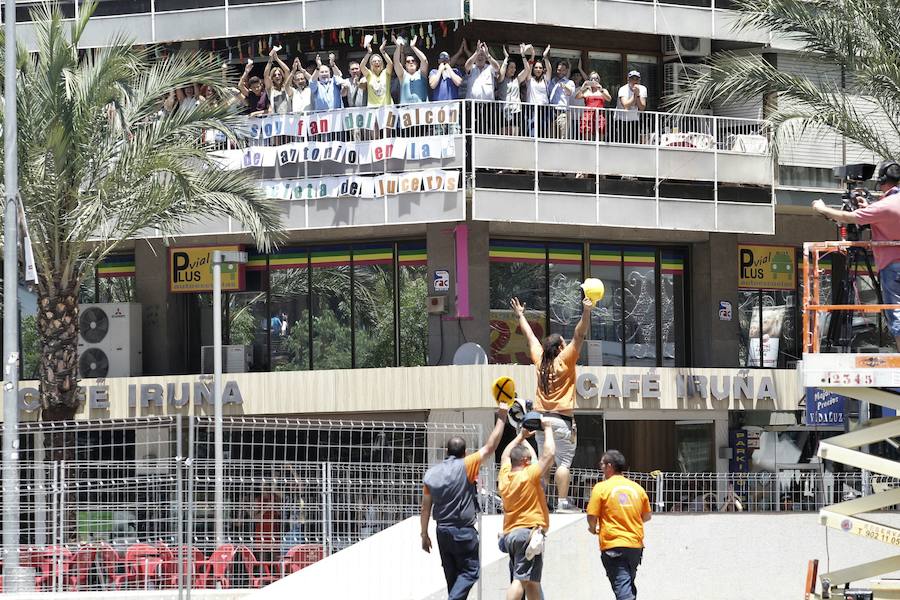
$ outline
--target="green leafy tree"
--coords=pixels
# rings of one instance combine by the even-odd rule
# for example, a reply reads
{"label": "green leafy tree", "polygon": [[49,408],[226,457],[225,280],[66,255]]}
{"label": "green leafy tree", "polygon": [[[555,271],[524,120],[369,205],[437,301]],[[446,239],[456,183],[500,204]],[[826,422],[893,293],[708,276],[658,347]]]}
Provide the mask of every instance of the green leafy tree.
{"label": "green leafy tree", "polygon": [[900,12],[900,0],[736,0],[737,28],[765,30],[798,44],[809,58],[840,68],[843,81],[813,81],[805,76],[780,70],[762,56],[723,52],[716,53],[709,62],[710,72],[694,79],[683,92],[668,99],[667,106],[679,111],[688,111],[717,102],[737,102],[762,97],[766,99],[765,116],[773,131],[774,150],[809,131],[829,128],[884,158],[900,156],[900,38],[897,34],[897,17]]}
{"label": "green leafy tree", "polygon": [[196,84],[208,86],[215,98],[230,98],[224,71],[214,59],[204,54],[180,53],[156,60],[152,49],[139,49],[123,36],[110,40],[106,48],[79,51],[79,42],[98,3],[88,0],[73,23],[65,24],[59,5],[45,4],[34,10],[37,53],[17,52],[17,74],[19,191],[29,223],[39,277],[37,326],[41,347],[39,374],[44,419],[70,419],[77,410],[78,291],[82,278],[121,241],[152,227],[169,236],[188,222],[227,215],[243,223],[261,248],[267,248],[281,221],[275,202],[266,199],[249,173],[215,169],[203,140],[205,131],[217,130],[236,143],[241,121],[233,106],[210,101],[162,117],[160,113],[161,100],[178,88]]}

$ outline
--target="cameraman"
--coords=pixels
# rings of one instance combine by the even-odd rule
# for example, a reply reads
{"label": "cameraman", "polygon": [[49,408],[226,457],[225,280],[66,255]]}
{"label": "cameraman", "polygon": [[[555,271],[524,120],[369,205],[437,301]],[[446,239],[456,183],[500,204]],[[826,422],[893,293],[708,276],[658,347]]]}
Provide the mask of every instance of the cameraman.
{"label": "cameraman", "polygon": [[[842,211],[826,206],[821,199],[814,201],[812,207],[827,218],[838,223],[858,225],[871,225],[872,241],[878,242],[889,241],[900,241],[900,171],[900,164],[894,161],[884,161],[879,166],[877,177],[878,189],[884,193],[881,200],[870,204],[862,197],[858,198],[859,209],[851,212]],[[882,299],[885,304],[900,304],[900,246],[873,247],[873,252],[881,283]],[[900,349],[900,309],[885,311],[890,331],[894,338],[898,349]]]}

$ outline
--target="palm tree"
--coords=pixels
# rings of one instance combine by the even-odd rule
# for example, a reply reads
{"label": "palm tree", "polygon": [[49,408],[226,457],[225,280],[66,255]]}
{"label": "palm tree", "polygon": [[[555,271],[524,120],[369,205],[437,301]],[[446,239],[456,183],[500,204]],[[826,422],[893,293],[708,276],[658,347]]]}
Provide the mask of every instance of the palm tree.
{"label": "palm tree", "polygon": [[281,225],[277,206],[263,195],[250,175],[215,169],[203,141],[204,131],[217,130],[236,143],[240,117],[224,102],[200,102],[196,108],[160,114],[161,100],[176,89],[195,84],[207,85],[216,98],[230,98],[224,71],[212,57],[185,53],[156,60],[152,51],[135,47],[124,36],[110,40],[109,46],[98,50],[78,50],[79,42],[97,1],[89,0],[71,26],[65,24],[58,4],[45,4],[35,10],[36,54],[19,49],[17,83],[20,197],[28,220],[38,274],[38,330],[41,346],[39,372],[44,420],[72,418],[77,408],[78,289],[81,278],[120,242],[152,227],[165,235],[175,234],[183,224],[212,216],[228,215],[242,222],[263,249],[267,248]]}
{"label": "palm tree", "polygon": [[737,28],[766,30],[798,44],[809,57],[841,68],[844,81],[814,82],[807,77],[782,71],[759,55],[743,55],[732,52],[718,52],[709,62],[710,72],[694,79],[685,91],[668,99],[667,106],[681,112],[689,112],[713,102],[747,101],[761,96],[766,99],[765,116],[773,131],[774,150],[807,132],[830,128],[878,156],[886,158],[900,155],[900,39],[897,35],[897,16],[900,12],[900,0],[734,0],[738,11]]}

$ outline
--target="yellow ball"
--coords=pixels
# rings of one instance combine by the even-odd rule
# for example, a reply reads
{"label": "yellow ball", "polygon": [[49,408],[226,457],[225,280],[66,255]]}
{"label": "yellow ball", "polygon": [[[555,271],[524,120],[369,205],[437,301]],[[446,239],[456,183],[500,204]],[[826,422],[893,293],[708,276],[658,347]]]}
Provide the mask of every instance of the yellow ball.
{"label": "yellow ball", "polygon": [[605,291],[604,285],[601,280],[594,278],[587,278],[581,285],[582,288],[586,297],[595,303],[603,299]]}
{"label": "yellow ball", "polygon": [[514,380],[506,376],[501,376],[494,381],[492,387],[492,393],[495,400],[498,404],[502,404],[511,405],[516,397],[515,384]]}

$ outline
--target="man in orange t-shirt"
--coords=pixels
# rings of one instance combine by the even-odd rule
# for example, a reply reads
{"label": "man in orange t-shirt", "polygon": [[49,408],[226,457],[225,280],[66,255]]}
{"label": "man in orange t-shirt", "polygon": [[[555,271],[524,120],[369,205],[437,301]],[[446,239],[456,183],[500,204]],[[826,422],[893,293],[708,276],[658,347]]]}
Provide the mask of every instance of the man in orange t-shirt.
{"label": "man in orange t-shirt", "polygon": [[599,535],[601,555],[601,560],[617,600],[635,600],[637,596],[635,581],[637,567],[641,561],[644,544],[644,523],[651,519],[651,510],[648,497],[643,487],[623,476],[627,461],[619,450],[608,450],[601,458],[600,465],[605,480],[596,484],[592,491],[587,511],[588,529],[594,535]]}
{"label": "man in orange t-shirt", "polygon": [[541,580],[543,561],[542,547],[535,555],[533,546],[529,549],[533,536],[544,534],[549,527],[549,511],[542,481],[554,461],[555,447],[552,425],[549,421],[542,420],[542,426],[545,433],[541,459],[537,461],[530,444],[525,441],[535,433],[522,428],[516,437],[503,451],[498,479],[498,489],[502,498],[504,511],[503,542],[510,558],[510,565],[513,579],[507,591],[506,600],[519,600],[524,592],[527,600],[538,600],[542,597]]}
{"label": "man in orange t-shirt", "polygon": [[[541,342],[534,334],[524,314],[526,307],[513,297],[511,307],[518,318],[520,330],[524,333],[528,341],[530,357],[537,370],[538,383],[534,408],[551,424],[556,444],[556,471],[554,477],[558,499],[556,512],[581,512],[568,496],[570,477],[570,469],[576,452],[577,434],[574,420],[576,369],[576,363],[590,325],[590,312],[594,304],[588,297],[582,300],[582,315],[575,329],[571,343],[567,343],[560,335],[555,333],[548,336]],[[537,442],[542,445],[542,432],[537,433]]]}

